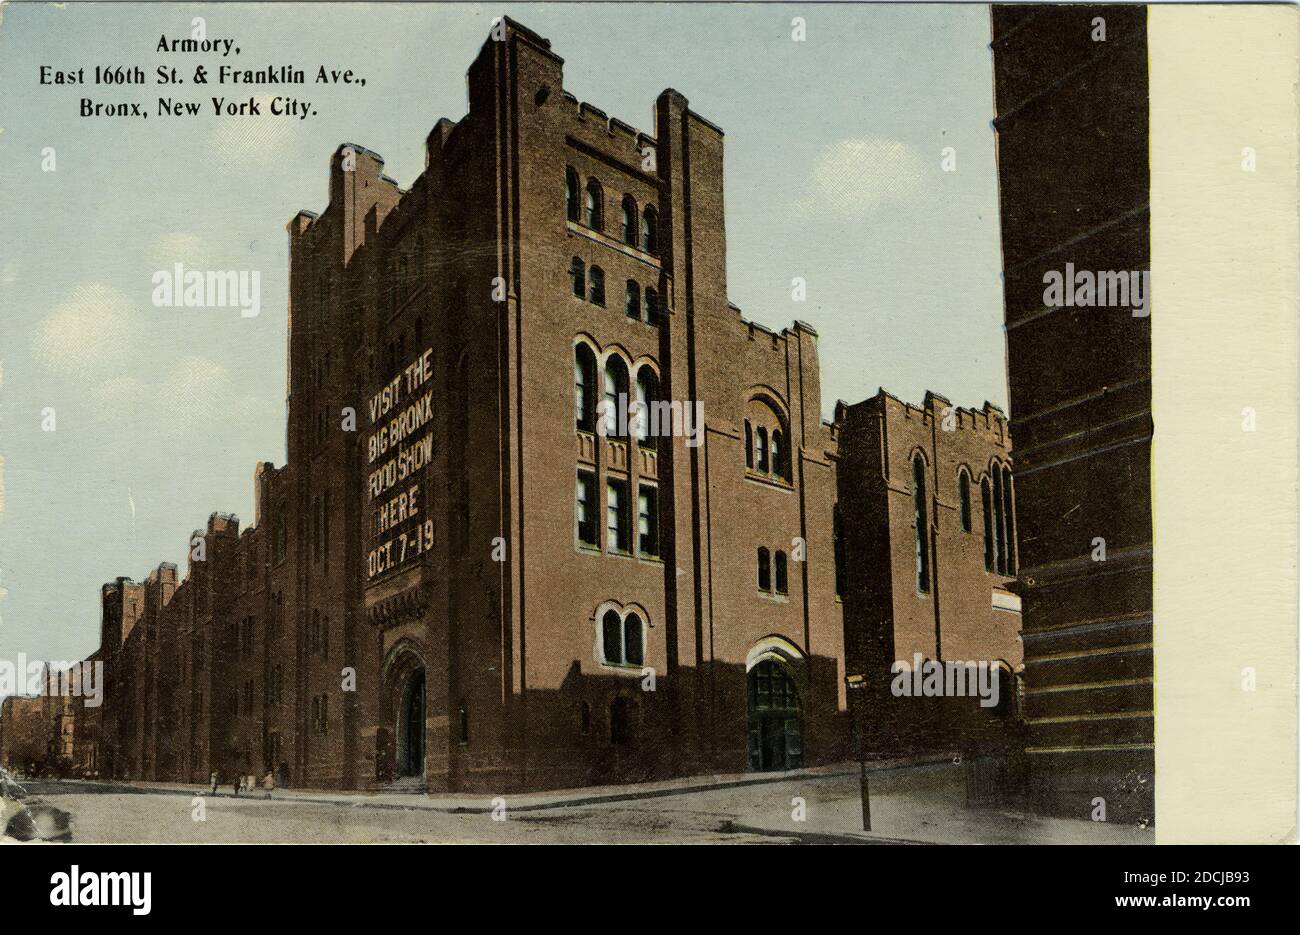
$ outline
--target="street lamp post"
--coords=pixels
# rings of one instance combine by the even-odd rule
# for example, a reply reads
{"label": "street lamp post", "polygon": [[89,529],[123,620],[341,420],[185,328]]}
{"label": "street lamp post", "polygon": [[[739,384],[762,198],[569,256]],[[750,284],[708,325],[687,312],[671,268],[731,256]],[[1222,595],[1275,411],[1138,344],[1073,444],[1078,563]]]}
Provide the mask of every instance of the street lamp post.
{"label": "street lamp post", "polygon": [[866,731],[866,694],[867,682],[864,674],[854,674],[846,676],[846,684],[854,701],[853,706],[857,714],[855,719],[856,733],[855,743],[860,767],[860,788],[863,831],[871,832],[869,780],[867,768]]}

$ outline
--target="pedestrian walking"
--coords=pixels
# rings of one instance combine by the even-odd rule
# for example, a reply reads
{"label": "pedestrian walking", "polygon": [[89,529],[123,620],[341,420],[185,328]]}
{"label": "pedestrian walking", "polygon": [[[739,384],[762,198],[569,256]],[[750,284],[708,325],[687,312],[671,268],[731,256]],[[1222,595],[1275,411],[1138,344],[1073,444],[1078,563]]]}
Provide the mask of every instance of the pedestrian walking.
{"label": "pedestrian walking", "polygon": [[214,796],[216,795],[218,786],[218,774],[216,771],[212,771],[210,775],[210,794]]}

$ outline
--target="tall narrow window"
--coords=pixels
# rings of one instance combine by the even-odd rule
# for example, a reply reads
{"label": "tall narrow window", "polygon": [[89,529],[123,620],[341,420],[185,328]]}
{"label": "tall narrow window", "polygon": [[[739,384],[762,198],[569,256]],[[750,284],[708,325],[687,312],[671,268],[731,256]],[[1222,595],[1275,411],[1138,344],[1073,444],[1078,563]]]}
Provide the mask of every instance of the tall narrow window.
{"label": "tall narrow window", "polygon": [[586,226],[598,231],[603,230],[603,192],[599,182],[592,176],[587,182],[585,194],[584,219]]}
{"label": "tall narrow window", "polygon": [[964,469],[959,472],[958,484],[959,490],[959,517],[962,530],[967,533],[972,532],[970,477]]}
{"label": "tall narrow window", "polygon": [[623,660],[623,650],[622,623],[618,613],[613,609],[606,611],[602,618],[602,641],[603,661],[608,664],[621,664]]}
{"label": "tall narrow window", "polygon": [[984,536],[984,558],[986,570],[991,573],[994,569],[995,560],[991,490],[989,478],[985,477],[981,481],[981,492]]}
{"label": "tall narrow window", "polygon": [[642,365],[637,374],[636,397],[638,408],[635,420],[635,430],[641,448],[656,448],[656,435],[665,434],[671,431],[671,426],[659,424],[659,417],[656,411],[656,405],[658,397],[658,382],[656,374],[649,366]]}
{"label": "tall narrow window", "polygon": [[591,303],[604,307],[606,301],[605,296],[605,281],[604,272],[601,267],[593,265],[590,270],[588,298]]}
{"label": "tall narrow window", "polygon": [[575,169],[568,167],[565,174],[565,203],[567,220],[575,222],[579,221],[579,179]]}
{"label": "tall narrow window", "polygon": [[606,546],[608,550],[626,553],[630,551],[627,493],[627,482],[622,480],[608,480],[607,485],[607,537]]}
{"label": "tall narrow window", "polygon": [[466,704],[463,700],[458,708],[459,732],[459,743],[466,746],[469,742],[469,712]]}
{"label": "tall narrow window", "polygon": [[574,388],[575,424],[577,431],[594,432],[596,380],[596,362],[594,353],[588,345],[581,342],[575,345],[574,379],[575,383]]}
{"label": "tall narrow window", "polygon": [[832,527],[835,580],[835,592],[837,596],[842,596],[846,589],[846,580],[845,547],[843,537],[842,523],[840,507],[837,503],[833,509],[833,529]]}
{"label": "tall narrow window", "polygon": [[784,461],[785,453],[782,433],[780,429],[772,429],[770,445],[771,455],[771,469],[773,474],[785,478]]}
{"label": "tall narrow window", "polygon": [[657,212],[654,206],[648,204],[642,213],[640,234],[641,248],[644,252],[657,255]]}
{"label": "tall narrow window", "polygon": [[766,474],[770,472],[768,436],[767,429],[762,426],[758,426],[756,434],[757,471]]}
{"label": "tall narrow window", "polygon": [[643,309],[643,316],[645,323],[653,326],[657,326],[660,320],[658,295],[655,289],[647,287],[645,291],[645,297]]}
{"label": "tall narrow window", "polygon": [[641,296],[639,284],[632,280],[626,281],[625,302],[625,313],[626,317],[636,320],[640,320],[641,316]]}
{"label": "tall narrow window", "polygon": [[746,468],[752,469],[754,465],[753,430],[749,420],[745,420],[745,436],[744,440],[745,448],[745,460]]}
{"label": "tall narrow window", "polygon": [[621,222],[621,238],[623,243],[630,246],[636,246],[637,228],[637,219],[638,215],[636,203],[631,195],[625,195],[622,201]]}
{"label": "tall narrow window", "polygon": [[627,426],[624,420],[619,418],[621,408],[625,408],[628,391],[628,375],[626,367],[621,358],[612,353],[605,363],[603,405],[604,411],[600,414],[603,432],[608,437],[622,439],[626,437]]}
{"label": "tall narrow window", "polygon": [[623,635],[624,645],[623,660],[625,664],[638,666],[644,663],[644,648],[643,644],[644,636],[642,621],[638,614],[632,613],[627,616],[623,623]]}
{"label": "tall narrow window", "polygon": [[598,547],[597,536],[597,512],[595,478],[593,474],[585,471],[578,471],[576,483],[576,521],[578,542],[583,546],[593,548]]}
{"label": "tall narrow window", "polygon": [[1015,555],[1014,504],[1012,488],[1012,473],[1009,467],[1003,465],[1002,471],[1003,529],[1004,529],[1003,552],[1005,556],[1005,573],[1009,575],[1016,575]]}
{"label": "tall narrow window", "polygon": [[995,462],[991,467],[994,528],[994,566],[997,573],[1006,574],[1005,535],[1005,519],[1003,510],[1002,475],[999,465]]}
{"label": "tall narrow window", "polygon": [[572,294],[578,298],[586,298],[586,288],[585,265],[581,259],[577,257],[573,257],[571,261],[570,272]]}
{"label": "tall narrow window", "polygon": [[643,557],[658,557],[659,553],[658,528],[657,487],[642,484],[639,489],[638,508],[638,552]]}
{"label": "tall narrow window", "polygon": [[930,589],[929,570],[929,556],[928,513],[925,486],[925,461],[919,453],[914,456],[912,463],[915,532],[916,576],[917,590],[921,593],[928,593]]}
{"label": "tall narrow window", "polygon": [[757,584],[759,592],[770,593],[771,589],[771,567],[769,550],[765,547],[759,547],[757,554]]}
{"label": "tall narrow window", "polygon": [[788,564],[786,552],[778,550],[775,554],[775,590],[777,594],[784,595],[788,593]]}

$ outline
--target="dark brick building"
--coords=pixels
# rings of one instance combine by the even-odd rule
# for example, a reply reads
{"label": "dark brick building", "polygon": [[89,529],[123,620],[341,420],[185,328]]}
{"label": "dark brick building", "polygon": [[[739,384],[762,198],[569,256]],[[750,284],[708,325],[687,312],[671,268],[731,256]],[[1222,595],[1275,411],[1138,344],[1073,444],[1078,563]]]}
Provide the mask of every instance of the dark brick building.
{"label": "dark brick building", "polygon": [[[1012,617],[990,607],[1005,574],[984,567],[980,533],[950,533],[959,460],[975,486],[1009,455],[1005,424],[997,410],[957,410],[960,441],[926,441],[937,397],[918,410],[882,396],[823,423],[816,331],[800,321],[777,333],[748,321],[727,299],[722,132],[669,89],[655,100],[653,132],[637,130],[564,92],[561,61],[544,39],[507,20],[469,68],[469,114],[438,122],[426,140],[426,171],[405,191],[383,173],[383,158],[359,145],[340,146],[329,163],[329,204],[291,219],[287,466],[259,465],[254,526],[217,513],[193,536],[185,581],[164,564],[142,585],[123,579],[104,587],[102,654],[110,671],[104,745],[114,775],[198,780],[274,770],[282,784],[504,791],[830,763],[850,753],[844,634],[870,628],[852,614],[879,614],[873,575],[904,582],[915,529],[867,463],[852,462],[865,490],[834,519],[846,489],[840,435],[870,432],[870,406],[887,407],[898,427],[887,490],[911,492],[907,452],[919,444],[935,473],[935,601],[898,601],[899,648],[939,654],[921,635],[943,633],[943,651],[1018,664]],[[856,572],[863,597],[840,598],[836,552],[881,562]]]}
{"label": "dark brick building", "polygon": [[1151,818],[1154,794],[1154,687],[1152,645],[1152,529],[1150,483],[1150,318],[1129,307],[1048,303],[1043,278],[1061,270],[1142,271],[1150,267],[1146,8],[1141,6],[994,6],[992,13],[1009,395],[1016,446],[1015,479],[1019,520],[1031,792],[1041,808],[1071,816],[1090,815],[1095,797],[1106,798],[1109,818]]}
{"label": "dark brick building", "polygon": [[[843,538],[841,593],[846,623],[846,661],[851,677],[865,676],[858,714],[868,756],[914,752],[1003,753],[1019,708],[1017,687],[1022,666],[1019,599],[1007,589],[1016,572],[1016,535],[1009,434],[1004,413],[987,402],[979,411],[955,407],[944,397],[928,392],[921,407],[906,403],[884,392],[852,406],[838,405],[836,415],[839,445],[836,535]],[[968,664],[987,668],[997,681],[996,695],[950,694],[937,698],[896,694],[895,662],[907,663],[909,672],[931,663]]]}

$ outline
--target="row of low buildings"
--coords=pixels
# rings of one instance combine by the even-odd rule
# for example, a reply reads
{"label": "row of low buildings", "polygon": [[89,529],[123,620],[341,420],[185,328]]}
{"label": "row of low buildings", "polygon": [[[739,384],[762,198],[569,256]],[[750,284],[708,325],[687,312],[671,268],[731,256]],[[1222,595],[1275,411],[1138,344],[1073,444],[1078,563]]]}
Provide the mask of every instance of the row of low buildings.
{"label": "row of low buildings", "polygon": [[[1113,818],[1150,819],[1153,794],[1149,320],[1121,310],[1043,308],[1042,272],[1056,268],[1143,269],[1149,265],[1144,8],[994,7],[993,34],[1010,395],[1019,438],[1013,482],[1007,421],[997,409],[959,410],[932,393],[917,407],[881,393],[822,420],[816,332],[802,322],[776,334],[748,321],[727,301],[721,132],[669,90],[656,101],[654,133],[640,132],[563,92],[560,62],[545,40],[511,22],[470,67],[468,116],[433,127],[424,174],[406,191],[383,175],[381,158],[354,145],[334,153],[327,210],[291,221],[288,466],[259,465],[254,525],[216,513],[195,536],[184,581],[170,565],[104,586],[100,649],[107,694],[96,709],[59,696],[7,699],[0,715],[0,761],[31,767],[44,755],[96,776],[184,779],[272,770],[290,784],[364,789],[402,782],[434,790],[535,788],[829,762],[857,748],[869,756],[934,749],[1020,749],[1032,802],[1046,811],[1083,815],[1104,795]],[[994,662],[1013,688],[991,709],[891,692],[890,663],[915,659]],[[601,402],[681,403],[681,421],[600,422]],[[1104,46],[1093,37],[1099,12],[1109,24]]]}
{"label": "row of low buildings", "polygon": [[[273,772],[281,784],[362,790],[400,783],[432,790],[512,790],[811,765],[849,757],[855,732],[867,756],[1003,742],[1016,710],[1015,675],[1021,667],[1018,601],[1007,589],[1016,572],[1017,537],[1008,424],[998,408],[960,409],[934,393],[915,406],[881,392],[822,420],[817,332],[801,321],[778,333],[748,321],[727,299],[721,132],[671,89],[656,99],[654,133],[639,131],[564,92],[561,60],[543,38],[507,20],[502,39],[488,39],[469,71],[469,114],[437,123],[426,141],[426,171],[406,190],[384,175],[382,158],[359,146],[340,146],[331,160],[329,205],[291,220],[287,465],[258,465],[253,524],[217,512],[193,536],[185,575],[171,564],[103,585],[100,647],[107,693],[98,709],[66,705],[74,725],[66,755],[80,773],[109,777],[203,782],[210,776]],[[969,697],[939,714],[934,702],[890,693],[892,661],[917,659],[987,663],[1001,674],[1002,702],[990,708]],[[864,685],[857,731],[849,718],[850,685]],[[603,418],[635,401],[630,420]]]}

